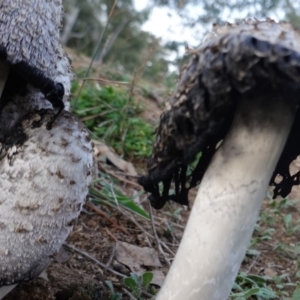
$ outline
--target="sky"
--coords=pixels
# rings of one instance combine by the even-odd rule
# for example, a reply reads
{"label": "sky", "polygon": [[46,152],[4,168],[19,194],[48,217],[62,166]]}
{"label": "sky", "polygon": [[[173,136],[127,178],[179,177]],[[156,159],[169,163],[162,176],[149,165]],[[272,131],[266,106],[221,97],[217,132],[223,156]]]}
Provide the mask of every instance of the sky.
{"label": "sky", "polygon": [[[159,38],[161,38],[163,42],[171,41],[186,42],[189,47],[195,47],[199,44],[199,40],[195,39],[194,35],[195,35],[195,28],[192,29],[182,25],[182,21],[177,12],[166,7],[154,7],[151,12],[149,20],[143,25],[142,29],[150,32]],[[145,9],[149,4],[149,0],[133,0],[136,10],[139,11]],[[201,9],[200,7],[194,7],[194,12]],[[200,34],[203,35],[205,31],[204,28]],[[199,28],[196,30],[199,31]]]}
{"label": "sky", "polygon": [[[180,17],[178,12],[166,7],[153,6],[152,1],[150,0],[133,0],[136,10],[140,11],[150,6],[152,8],[149,19],[143,24],[142,29],[151,33],[161,39],[162,43],[165,43],[169,41],[175,41],[184,43],[179,48],[178,54],[173,51],[168,52],[168,59],[171,60],[175,59],[177,55],[182,56],[186,53],[185,45],[189,48],[197,48],[201,43],[203,39],[210,30],[212,25],[206,25],[204,26],[200,23],[193,27],[183,25],[183,21]],[[224,9],[220,18],[229,22],[235,22],[235,20],[246,18],[249,13],[256,14],[253,12],[250,9],[234,12],[228,9]],[[192,19],[197,19],[197,16],[203,15],[203,8],[199,5],[191,5],[186,7],[188,16]],[[273,19],[278,20],[278,18],[283,19],[284,17],[284,13],[279,11],[276,15],[270,15]],[[168,69],[171,71],[177,71],[177,67],[170,64]]]}
{"label": "sky", "polygon": [[[183,26],[183,22],[176,11],[165,7],[159,7],[155,6],[152,10],[149,20],[143,25],[142,29],[150,32],[159,38],[161,38],[163,42],[171,41],[184,42],[191,48],[196,47],[201,43],[203,37],[210,27],[205,27],[200,24],[192,28],[187,26]],[[225,9],[221,17],[225,21],[233,22],[237,19],[242,19],[247,17],[247,14],[252,11],[242,10],[244,11],[233,12]],[[193,5],[188,8],[188,15],[193,18],[196,19],[203,11],[200,5]],[[151,4],[151,0],[133,0],[136,10],[139,11],[144,9]],[[279,12],[279,14],[269,16],[278,21],[278,17],[283,18],[284,14]]]}

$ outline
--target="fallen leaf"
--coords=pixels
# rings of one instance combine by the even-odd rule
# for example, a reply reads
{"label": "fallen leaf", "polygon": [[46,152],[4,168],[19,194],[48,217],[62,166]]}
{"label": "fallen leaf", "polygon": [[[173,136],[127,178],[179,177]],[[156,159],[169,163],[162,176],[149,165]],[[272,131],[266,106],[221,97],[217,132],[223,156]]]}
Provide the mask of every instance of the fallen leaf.
{"label": "fallen leaf", "polygon": [[94,140],[94,152],[95,156],[100,156],[101,161],[102,160],[107,160],[111,162],[115,167],[131,176],[138,176],[137,172],[134,167],[133,164],[124,160],[120,157],[110,148],[105,144],[101,142],[97,141]]}
{"label": "fallen leaf", "polygon": [[116,260],[121,263],[125,265],[133,272],[137,272],[141,270],[142,266],[151,267],[160,267],[162,266],[159,260],[156,250],[152,248],[146,247],[140,247],[124,242],[118,242],[116,249]]}
{"label": "fallen leaf", "polygon": [[279,274],[273,269],[269,268],[265,268],[264,270],[264,274],[272,278],[276,276],[277,275]]}
{"label": "fallen leaf", "polygon": [[56,261],[61,264],[66,262],[70,260],[71,256],[71,254],[62,247],[61,247],[55,258]]}

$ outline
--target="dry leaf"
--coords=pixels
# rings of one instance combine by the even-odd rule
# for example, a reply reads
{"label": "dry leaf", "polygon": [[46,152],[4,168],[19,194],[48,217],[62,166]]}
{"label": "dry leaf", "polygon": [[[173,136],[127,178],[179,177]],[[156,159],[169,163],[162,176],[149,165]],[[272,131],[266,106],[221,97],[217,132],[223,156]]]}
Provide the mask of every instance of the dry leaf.
{"label": "dry leaf", "polygon": [[56,261],[61,264],[66,262],[70,260],[71,256],[69,252],[64,249],[65,248],[61,247],[55,258]]}
{"label": "dry leaf", "polygon": [[158,257],[156,250],[152,248],[146,247],[140,247],[124,242],[118,242],[116,249],[116,260],[121,263],[127,266],[131,271],[136,273],[142,269],[142,266],[153,267],[162,267]]}
{"label": "dry leaf", "polygon": [[265,268],[264,270],[264,274],[272,278],[278,275],[278,273],[273,269],[269,268]]}
{"label": "dry leaf", "polygon": [[95,156],[100,156],[100,159],[107,160],[111,162],[117,168],[131,176],[136,176],[138,175],[132,163],[130,163],[124,160],[120,157],[110,148],[105,144],[101,142],[97,141],[93,141],[95,146],[94,147],[94,152]]}

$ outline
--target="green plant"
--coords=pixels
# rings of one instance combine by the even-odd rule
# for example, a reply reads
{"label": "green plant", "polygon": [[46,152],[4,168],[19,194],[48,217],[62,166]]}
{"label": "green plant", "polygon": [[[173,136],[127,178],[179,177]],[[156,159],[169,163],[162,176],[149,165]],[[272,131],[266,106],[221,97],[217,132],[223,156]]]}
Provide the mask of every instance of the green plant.
{"label": "green plant", "polygon": [[298,231],[300,231],[300,224],[299,220],[295,222],[293,222],[293,216],[290,214],[288,214],[283,217],[283,219],[284,223],[287,234],[290,235]]}
{"label": "green plant", "polygon": [[262,232],[261,233],[259,227],[256,227],[256,231],[259,233],[256,236],[252,237],[250,243],[249,247],[252,247],[256,245],[260,242],[273,239],[272,238],[272,234],[274,233],[275,229],[273,228],[269,228]]}
{"label": "green plant", "polygon": [[97,204],[104,204],[109,205],[114,207],[118,207],[119,205],[128,210],[148,220],[150,220],[149,214],[137,204],[129,197],[127,196],[121,191],[117,188],[115,186],[113,183],[106,180],[102,177],[98,182],[94,182],[93,186],[90,189],[89,196],[90,194],[90,201]]}
{"label": "green plant", "polygon": [[291,300],[300,300],[300,284],[298,284],[296,290],[294,292]]}
{"label": "green plant", "polygon": [[258,299],[256,300],[271,299],[278,299],[276,292],[267,286],[267,281],[271,279],[266,276],[259,276],[245,273],[241,272],[237,277],[232,290],[230,297],[235,300]]}
{"label": "green plant", "polygon": [[106,284],[110,290],[110,295],[109,300],[121,300],[122,298],[122,294],[118,293],[115,292],[113,284],[111,281],[105,281]]}
{"label": "green plant", "polygon": [[[109,145],[113,147],[119,154],[123,154],[127,157],[131,157],[142,158],[150,155],[154,129],[144,120],[137,116],[141,111],[139,106],[135,103],[134,99],[130,98],[122,91],[109,87],[97,88],[91,84],[86,84],[82,89],[76,105],[75,114],[82,119],[91,132],[93,137],[104,140]],[[79,82],[74,82],[72,92],[76,94],[79,89]]]}
{"label": "green plant", "polygon": [[[274,284],[275,284],[277,289],[280,290],[284,290],[282,289],[286,286],[295,286],[295,284],[294,283],[284,282],[288,277],[289,279],[289,274],[285,273],[285,274],[278,275],[273,277]],[[286,294],[283,292],[281,292],[281,294]]]}
{"label": "green plant", "polygon": [[153,278],[153,274],[150,272],[145,272],[144,274],[140,276],[134,273],[132,273],[131,272],[130,277],[125,278],[124,281],[125,286],[127,287],[136,298],[141,299],[141,297],[143,290],[147,291],[149,288],[149,286]]}
{"label": "green plant", "polygon": [[282,242],[278,242],[273,249],[273,250],[282,252],[285,256],[287,256],[292,259],[296,259],[300,252],[300,243],[299,243],[296,245],[287,245],[287,244]]}

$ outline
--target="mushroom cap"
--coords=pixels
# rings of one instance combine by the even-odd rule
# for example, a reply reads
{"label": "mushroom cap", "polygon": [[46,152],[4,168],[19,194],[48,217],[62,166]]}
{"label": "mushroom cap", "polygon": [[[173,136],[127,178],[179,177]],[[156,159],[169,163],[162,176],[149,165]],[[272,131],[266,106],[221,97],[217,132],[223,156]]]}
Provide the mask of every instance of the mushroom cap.
{"label": "mushroom cap", "polygon": [[[287,94],[292,95],[298,107],[297,93],[300,89],[300,33],[288,23],[277,23],[271,20],[262,21],[254,20],[247,20],[237,24],[226,24],[222,26],[215,25],[212,32],[206,38],[198,49],[190,51],[192,56],[188,64],[183,68],[179,82],[172,97],[168,101],[166,110],[161,115],[152,154],[148,161],[148,175],[139,178],[139,182],[150,195],[150,202],[156,208],[160,208],[169,200],[173,200],[182,204],[188,205],[188,191],[200,182],[211,159],[219,144],[224,138],[230,127],[240,94],[254,96],[265,92],[271,89],[278,91],[278,96],[283,97]],[[300,154],[300,144],[293,149],[290,144],[296,132],[300,130],[300,114],[298,111],[289,139],[272,178],[271,183],[276,185],[274,181],[277,174],[283,175],[283,181],[275,189],[275,194],[285,195],[297,181],[291,180],[288,169],[288,164]],[[193,171],[188,171],[189,166],[201,151],[201,156],[196,167]],[[169,194],[171,182],[175,182],[175,194]],[[159,183],[163,183],[164,191],[160,192]]]}
{"label": "mushroom cap", "polygon": [[36,88],[42,89],[46,86],[52,88],[55,83],[60,83],[64,86],[65,94],[64,101],[66,105],[70,94],[70,82],[71,76],[70,63],[59,42],[59,33],[61,24],[62,10],[62,0],[54,0],[50,1],[44,0],[2,0],[0,4],[0,31],[1,35],[0,44],[0,59],[5,60],[12,66],[12,70],[17,72],[24,80],[28,80],[29,83]]}
{"label": "mushroom cap", "polygon": [[21,120],[7,136],[3,138],[1,143],[0,180],[0,271],[0,286],[31,279],[39,275],[47,266],[55,254],[60,248],[72,229],[72,221],[78,217],[87,194],[92,175],[93,161],[92,145],[88,132],[80,120],[65,111],[56,119],[51,130],[46,130],[46,125],[56,112],[52,110],[43,110],[29,114]]}

